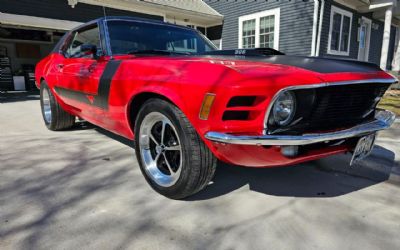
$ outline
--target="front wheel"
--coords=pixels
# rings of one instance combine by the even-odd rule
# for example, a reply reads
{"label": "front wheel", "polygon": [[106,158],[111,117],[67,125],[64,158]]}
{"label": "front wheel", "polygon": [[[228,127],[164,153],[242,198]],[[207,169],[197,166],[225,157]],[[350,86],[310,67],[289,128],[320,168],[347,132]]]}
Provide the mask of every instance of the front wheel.
{"label": "front wheel", "polygon": [[159,193],[173,199],[181,199],[191,195],[203,189],[210,181],[214,175],[217,161],[211,152],[201,139],[184,114],[175,106],[168,102],[158,99],[151,99],[142,106],[139,112],[135,125],[135,144],[136,154],[141,170],[149,184]]}

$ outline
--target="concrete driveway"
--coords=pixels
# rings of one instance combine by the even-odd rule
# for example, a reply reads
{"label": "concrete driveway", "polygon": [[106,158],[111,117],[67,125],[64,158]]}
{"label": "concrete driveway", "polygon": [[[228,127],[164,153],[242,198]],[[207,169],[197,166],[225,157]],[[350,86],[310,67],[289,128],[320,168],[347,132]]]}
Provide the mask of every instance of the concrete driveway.
{"label": "concrete driveway", "polygon": [[400,249],[400,188],[398,175],[400,148],[400,123],[395,128],[381,134],[372,156],[357,166],[348,168],[349,156],[343,155],[290,167],[269,169],[250,169],[219,163],[214,181],[206,190],[184,201],[169,200],[151,190],[140,173],[130,142],[91,125],[84,124],[71,131],[57,132],[48,131],[43,124],[37,96],[22,95],[17,97],[0,95],[0,249],[331,249]]}

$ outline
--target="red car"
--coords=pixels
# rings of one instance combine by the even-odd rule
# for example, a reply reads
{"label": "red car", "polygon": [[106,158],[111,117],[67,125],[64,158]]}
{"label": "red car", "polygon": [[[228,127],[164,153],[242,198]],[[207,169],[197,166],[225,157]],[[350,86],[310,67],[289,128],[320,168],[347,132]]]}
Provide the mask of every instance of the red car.
{"label": "red car", "polygon": [[218,159],[231,164],[253,167],[271,167],[289,165],[321,158],[340,153],[353,152],[352,163],[364,158],[372,150],[376,132],[389,127],[394,122],[394,114],[388,111],[376,110],[376,106],[386,89],[397,80],[373,64],[346,60],[309,57],[287,56],[278,51],[266,48],[260,49],[219,50],[200,33],[193,29],[157,21],[119,17],[107,17],[90,22],[67,33],[51,53],[36,66],[36,83],[41,92],[41,106],[45,124],[51,130],[61,130],[71,128],[78,117],[134,141],[137,158],[145,178],[156,191],[168,197],[178,199],[194,194],[205,187],[213,177]]}

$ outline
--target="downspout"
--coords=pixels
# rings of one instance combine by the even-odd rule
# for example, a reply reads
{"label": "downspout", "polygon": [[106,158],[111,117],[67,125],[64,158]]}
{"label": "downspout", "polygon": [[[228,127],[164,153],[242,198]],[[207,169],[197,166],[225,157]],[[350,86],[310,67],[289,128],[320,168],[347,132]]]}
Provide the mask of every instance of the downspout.
{"label": "downspout", "polygon": [[311,56],[315,56],[316,44],[317,31],[318,25],[318,16],[319,2],[318,0],[314,0],[314,9],[313,22],[312,39],[311,52]]}
{"label": "downspout", "polygon": [[315,55],[318,56],[320,55],[320,49],[321,39],[322,27],[324,15],[325,4],[325,0],[321,0],[321,4],[319,20],[318,36],[317,37],[316,51]]}

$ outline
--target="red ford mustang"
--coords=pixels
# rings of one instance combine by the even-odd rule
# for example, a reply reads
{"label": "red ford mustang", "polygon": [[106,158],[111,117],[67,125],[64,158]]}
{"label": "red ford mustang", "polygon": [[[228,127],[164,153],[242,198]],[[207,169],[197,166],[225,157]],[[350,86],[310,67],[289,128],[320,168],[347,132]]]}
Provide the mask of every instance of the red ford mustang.
{"label": "red ford mustang", "polygon": [[271,49],[217,50],[209,40],[193,29],[155,21],[120,17],[108,17],[93,21],[67,33],[56,46],[53,52],[38,64],[36,70],[37,85],[41,92],[41,106],[45,124],[51,130],[61,130],[71,128],[78,117],[118,134],[135,141],[136,155],[145,178],[154,189],[165,196],[177,199],[189,196],[204,188],[214,176],[217,159],[233,164],[254,167],[268,167],[295,164],[346,152],[353,152],[352,162],[356,162],[369,154],[372,149],[376,132],[389,127],[394,121],[393,113],[375,108],[388,86],[397,81],[374,64],[342,60],[321,58],[288,56]]}

